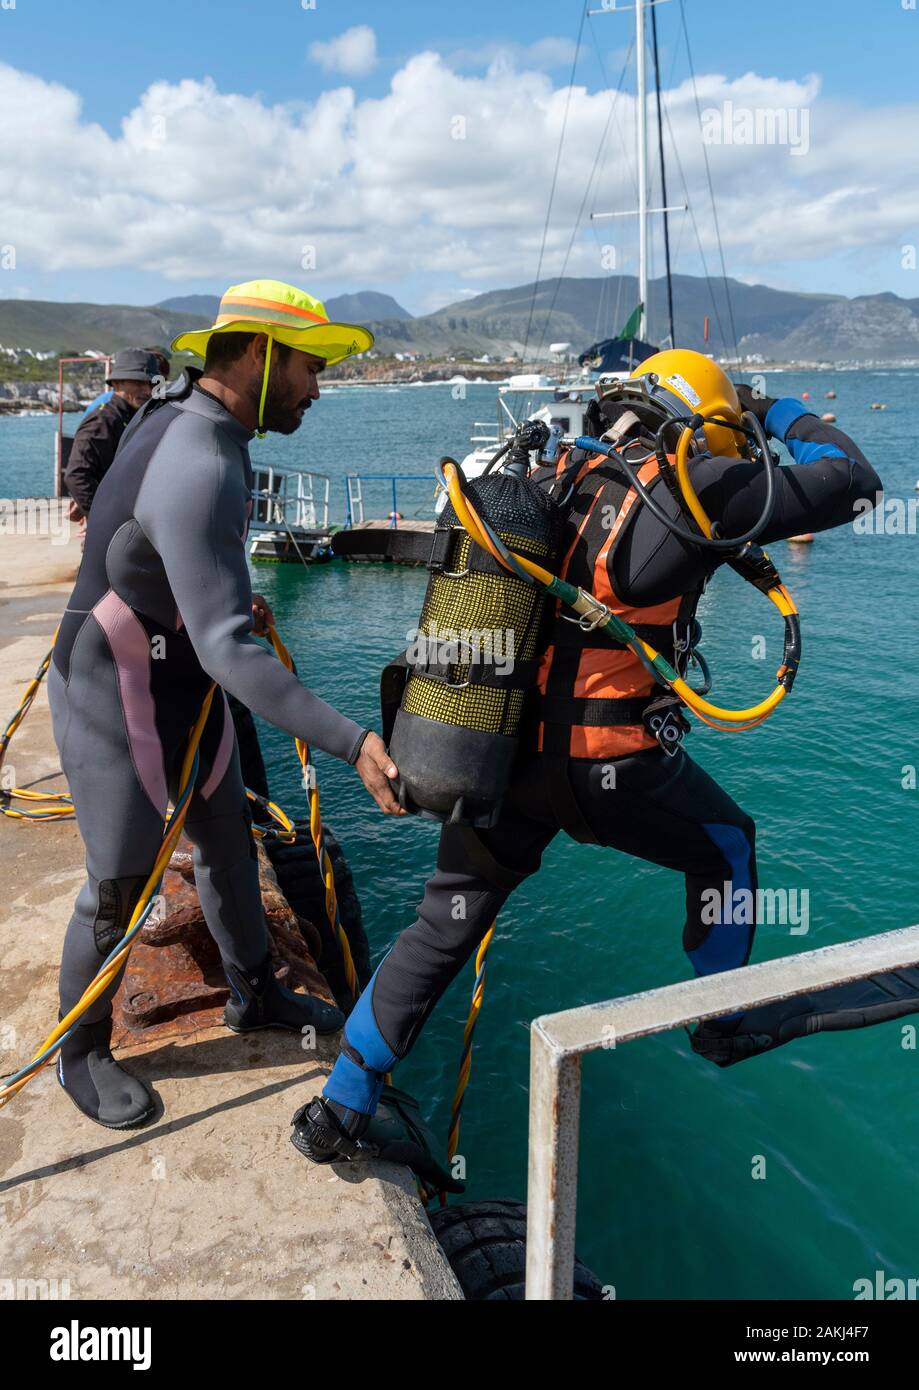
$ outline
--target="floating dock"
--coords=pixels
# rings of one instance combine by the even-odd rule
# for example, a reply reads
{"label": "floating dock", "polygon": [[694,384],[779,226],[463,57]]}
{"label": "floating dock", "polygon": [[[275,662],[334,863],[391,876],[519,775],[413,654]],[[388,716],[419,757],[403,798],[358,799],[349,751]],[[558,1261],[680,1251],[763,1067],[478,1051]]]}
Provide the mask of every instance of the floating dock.
{"label": "floating dock", "polygon": [[430,556],[433,544],[435,525],[433,520],[404,520],[395,525],[389,520],[370,520],[357,523],[335,533],[331,541],[333,554],[351,562],[378,562],[383,561],[411,565],[424,565]]}

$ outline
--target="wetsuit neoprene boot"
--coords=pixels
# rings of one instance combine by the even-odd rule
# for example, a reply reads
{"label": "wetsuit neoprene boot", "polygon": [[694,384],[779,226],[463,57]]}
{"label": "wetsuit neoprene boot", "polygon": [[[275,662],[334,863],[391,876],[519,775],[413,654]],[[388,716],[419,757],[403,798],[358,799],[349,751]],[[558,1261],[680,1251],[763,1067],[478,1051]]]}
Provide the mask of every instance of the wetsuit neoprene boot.
{"label": "wetsuit neoprene boot", "polygon": [[141,1081],[123,1069],[113,1058],[110,1047],[113,1020],[111,1015],[99,1022],[76,1026],[59,1051],[57,1071],[60,1084],[80,1111],[90,1119],[109,1129],[131,1129],[143,1126],[153,1118],[156,1106],[152,1095]]}
{"label": "wetsuit neoprene boot", "polygon": [[269,955],[254,971],[244,972],[226,962],[224,966],[231,993],[224,1012],[224,1022],[233,1032],[241,1033],[274,1027],[300,1032],[307,1026],[313,1026],[320,1035],[334,1033],[344,1026],[345,1017],[339,1009],[313,996],[295,993],[282,985],[276,980]]}
{"label": "wetsuit neoprene boot", "polygon": [[370,1116],[364,1115],[320,1096],[298,1109],[292,1118],[293,1132],[290,1140],[301,1153],[312,1161],[320,1164],[356,1158],[361,1150],[360,1140],[370,1124]]}
{"label": "wetsuit neoprene boot", "polygon": [[371,1117],[321,1096],[301,1107],[293,1116],[291,1141],[301,1154],[318,1164],[379,1159],[409,1166],[430,1190],[462,1193],[465,1187],[433,1155],[434,1138],[421,1116],[418,1102],[406,1092],[384,1084],[377,1113]]}

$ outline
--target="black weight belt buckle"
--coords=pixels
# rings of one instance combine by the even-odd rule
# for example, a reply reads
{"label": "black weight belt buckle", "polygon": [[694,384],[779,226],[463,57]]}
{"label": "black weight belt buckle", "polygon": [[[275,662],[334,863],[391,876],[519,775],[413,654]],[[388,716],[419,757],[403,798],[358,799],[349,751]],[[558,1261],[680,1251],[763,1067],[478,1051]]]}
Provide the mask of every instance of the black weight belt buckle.
{"label": "black weight belt buckle", "polygon": [[674,757],[680,750],[684,738],[690,727],[687,721],[680,711],[682,703],[674,697],[664,696],[647,705],[642,718],[645,726],[667,756]]}

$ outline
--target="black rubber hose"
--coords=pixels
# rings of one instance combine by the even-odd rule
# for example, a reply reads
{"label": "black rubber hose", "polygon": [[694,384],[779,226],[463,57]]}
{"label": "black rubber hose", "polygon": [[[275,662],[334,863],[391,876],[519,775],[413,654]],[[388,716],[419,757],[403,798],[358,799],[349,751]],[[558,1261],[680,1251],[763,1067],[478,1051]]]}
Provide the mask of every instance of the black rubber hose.
{"label": "black rubber hose", "polygon": [[[752,433],[762,454],[766,471],[766,497],[760,517],[749,531],[738,537],[723,539],[706,537],[700,532],[693,532],[673,521],[655,499],[639,478],[637,473],[622,453],[602,441],[590,441],[590,447],[612,458],[621,465],[631,485],[655,517],[679,539],[691,544],[724,552],[736,550],[749,542],[755,541],[771,520],[774,509],[776,493],[774,471],[767,439],[760,423],[752,413],[744,413],[742,419],[752,421],[751,426],[744,433]],[[691,426],[696,422],[705,423],[704,417],[695,416],[685,424]],[[658,442],[664,430],[674,422],[666,421],[658,435]],[[578,447],[585,447],[582,441],[577,440]],[[725,425],[724,420],[712,422]]]}

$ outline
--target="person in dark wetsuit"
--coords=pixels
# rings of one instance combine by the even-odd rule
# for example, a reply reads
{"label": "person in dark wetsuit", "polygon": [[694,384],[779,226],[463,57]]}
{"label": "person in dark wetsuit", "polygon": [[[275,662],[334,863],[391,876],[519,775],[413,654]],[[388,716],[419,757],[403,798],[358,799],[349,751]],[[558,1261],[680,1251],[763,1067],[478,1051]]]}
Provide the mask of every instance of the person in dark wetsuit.
{"label": "person in dark wetsuit", "polygon": [[[347,1021],[340,1055],[321,1097],[299,1107],[291,1140],[313,1162],[362,1157],[360,1138],[376,1108],[384,1076],[407,1056],[441,995],[477,947],[514,888],[539,868],[542,854],[559,831],[683,873],[687,908],[682,942],[697,975],[741,967],[749,959],[756,922],[733,904],[756,890],[755,823],[682,748],[669,757],[642,721],[642,711],[662,693],[631,651],[566,619],[560,604],[553,615],[534,695],[532,717],[497,824],[489,830],[449,824],[442,828],[436,870],[428,881],[415,923],[397,937]],[[530,479],[565,497],[562,576],[599,597],[672,662],[684,668],[700,589],[725,557],[677,538],[640,500],[616,460],[572,450],[554,469],[541,468]],[[670,393],[682,419],[698,413],[739,420],[741,408],[754,412],[769,434],[784,443],[794,463],[774,469],[777,500],[761,543],[851,523],[857,504],[875,506],[882,484],[853,440],[791,399],[771,400],[740,387],[740,400],[721,370],[697,353],[663,353],[638,370],[672,371]],[[843,1008],[849,1020],[824,1026],[854,1026],[853,1017],[877,1021],[919,1008],[919,970],[865,982],[865,991],[792,1001],[743,1022],[735,1017],[700,1026],[692,1038],[694,1048],[722,1066],[823,1026],[821,1010]],[[724,538],[746,534],[762,515],[765,493],[764,467],[739,456],[729,430],[705,426],[707,448],[693,463],[693,487]],[[677,500],[663,484],[643,422],[611,399],[594,403],[593,437],[606,430],[637,469],[642,458],[658,483],[653,495],[674,521],[687,523]],[[712,913],[710,891],[721,897],[725,882],[733,885],[731,900]],[[685,638],[681,660],[677,635]]]}
{"label": "person in dark wetsuit", "polygon": [[[181,336],[175,343],[206,355],[203,375],[190,370],[135,417],[93,499],[82,565],[60,627],[48,680],[54,731],[86,850],[87,875],[66,933],[60,977],[60,1012],[69,1013],[122,935],[160,847],[168,801],[174,797],[188,735],[212,681],[220,686],[200,743],[201,765],[185,824],[194,852],[195,879],[206,922],[219,948],[231,990],[225,1021],[236,1031],[272,1026],[332,1032],[344,1021],[337,1009],[279,986],[271,968],[249,812],[224,690],[280,729],[352,765],[383,811],[401,815],[387,780],[395,771],[381,740],[308,691],[253,634],[265,616],[255,613],[245,551],[253,481],[248,446],[256,428],[291,434],[319,394],[317,376],[324,366],[370,346],[373,335],[352,325],[330,323],[321,303],[289,286],[262,280],[227,291],[215,329]],[[144,1085],[117,1065],[110,1052],[111,1001],[117,982],[89,1007],[61,1048],[57,1075],[82,1113],[111,1128],[132,1128],[152,1118],[154,1102]]]}

